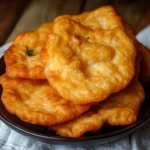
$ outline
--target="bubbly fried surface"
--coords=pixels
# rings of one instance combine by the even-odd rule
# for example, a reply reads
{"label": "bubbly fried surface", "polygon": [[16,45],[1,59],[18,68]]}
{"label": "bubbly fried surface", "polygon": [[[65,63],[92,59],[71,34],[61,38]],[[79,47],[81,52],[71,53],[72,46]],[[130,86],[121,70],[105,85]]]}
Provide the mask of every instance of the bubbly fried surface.
{"label": "bubbly fried surface", "polygon": [[100,105],[96,106],[93,106],[91,109],[75,119],[65,123],[56,126],[50,127],[49,128],[53,130],[58,134],[62,136],[69,137],[79,137],[83,135],[84,133],[89,132],[95,132],[101,129],[102,127],[105,123],[114,126],[123,125],[127,125],[131,124],[137,120],[138,115],[140,107],[141,104],[144,99],[144,90],[140,82],[136,81],[132,81],[126,88],[118,93],[116,93],[112,95],[104,101],[98,104]]}
{"label": "bubbly fried surface", "polygon": [[124,25],[123,25],[121,17],[117,14],[116,10],[111,6],[105,6],[101,7],[92,11],[86,12],[79,15],[63,15],[56,18],[55,21],[56,21],[62,18],[69,18],[74,20],[90,28],[95,29],[112,29],[120,27],[120,28],[124,29]]}
{"label": "bubbly fried surface", "polygon": [[132,29],[130,25],[128,24],[119,16],[114,7],[110,6],[105,6],[101,7],[92,11],[86,12],[79,15],[63,15],[56,18],[55,21],[59,20],[61,18],[67,18],[75,20],[77,22],[81,23],[83,25],[92,29],[112,29],[119,28],[126,32],[129,36],[130,38],[134,40],[135,38],[135,36]]}
{"label": "bubbly fried surface", "polygon": [[15,115],[19,117],[22,120],[29,123],[41,125],[46,126],[53,125],[68,121],[78,116],[87,110],[91,107],[91,104],[81,105],[77,105],[65,99],[64,99],[52,88],[50,86],[46,80],[38,80],[20,79],[16,79],[10,78],[6,75],[5,74],[0,77],[0,83],[2,84],[3,90],[1,99],[5,107],[10,113]]}
{"label": "bubbly fried surface", "polygon": [[45,61],[44,63],[45,67],[45,74],[52,87],[54,87],[60,94],[63,98],[69,99],[78,104],[81,104],[93,102],[97,102],[101,101],[105,99],[111,94],[119,91],[127,86],[131,80],[134,75],[135,69],[136,50],[132,42],[124,32],[119,28],[111,30],[93,30],[82,25],[74,21],[67,18],[59,18],[53,25],[51,34],[49,34],[49,39],[41,53],[46,54],[44,55],[41,54],[41,59]]}
{"label": "bubbly fried surface", "polygon": [[[50,31],[51,23],[47,24],[44,24],[42,25],[36,30],[29,32],[22,33],[18,35],[11,46],[6,50],[4,54],[4,58],[6,65],[6,72],[8,76],[16,78],[21,78],[40,79],[45,79],[44,70],[43,65],[40,59],[40,54],[41,50],[47,39],[48,35],[48,34]],[[29,50],[33,50],[34,51],[33,56],[28,56],[26,49],[27,49],[26,46],[27,46]]]}
{"label": "bubbly fried surface", "polygon": [[138,47],[136,48],[140,51],[142,58],[141,64],[141,68],[140,75],[141,81],[146,82],[150,81],[150,65],[149,61],[150,57],[150,53],[147,47],[144,46],[136,40],[135,41],[135,37],[133,29],[125,22],[123,20],[117,13],[115,9],[111,6],[103,6],[93,11],[82,13],[84,14],[76,15],[65,15],[57,17],[55,20],[56,21],[61,18],[69,18],[74,20],[84,25],[93,29],[111,29],[118,28],[118,27],[125,31],[135,42]]}

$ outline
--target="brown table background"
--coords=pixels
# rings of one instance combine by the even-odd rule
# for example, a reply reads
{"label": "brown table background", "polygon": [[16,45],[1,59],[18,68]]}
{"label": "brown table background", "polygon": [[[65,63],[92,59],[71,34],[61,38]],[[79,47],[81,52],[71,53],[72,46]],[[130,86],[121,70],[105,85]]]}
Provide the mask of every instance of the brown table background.
{"label": "brown table background", "polygon": [[104,5],[113,5],[117,9],[120,14],[128,23],[132,25],[136,32],[137,33],[142,29],[149,24],[150,24],[150,0],[11,0],[13,1],[7,0],[0,0],[0,45],[4,44],[5,42],[9,42],[13,40],[16,35],[21,32],[31,30],[46,22],[50,22],[51,21],[57,16],[63,14],[78,14],[83,12],[86,11],[94,9]]}

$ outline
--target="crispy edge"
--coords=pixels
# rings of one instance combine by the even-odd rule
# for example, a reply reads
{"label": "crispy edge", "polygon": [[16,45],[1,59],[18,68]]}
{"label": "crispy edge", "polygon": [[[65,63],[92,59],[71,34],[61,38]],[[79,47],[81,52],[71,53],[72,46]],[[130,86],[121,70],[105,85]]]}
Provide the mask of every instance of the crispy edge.
{"label": "crispy edge", "polygon": [[[4,59],[6,66],[6,73],[9,77],[16,78],[16,77],[21,78],[38,79],[46,79],[44,72],[44,68],[41,62],[41,66],[38,65],[32,68],[29,68],[27,64],[25,65],[19,63],[18,61],[18,57],[16,57],[16,55],[13,49],[16,45],[11,45],[4,53]],[[22,60],[23,62],[26,60]],[[29,57],[28,55],[27,57]]]}
{"label": "crispy edge", "polygon": [[[18,77],[21,78],[40,79],[46,79],[44,72],[44,67],[40,59],[40,56],[39,47],[41,47],[45,40],[45,36],[47,35],[47,37],[51,29],[52,23],[47,23],[43,24],[38,28],[34,30],[18,34],[14,40],[12,45],[6,50],[4,54],[4,58],[6,65],[6,71],[7,75],[14,78]],[[19,62],[18,63],[18,58],[20,59],[22,58],[23,60],[21,61],[25,62],[26,61],[25,57],[26,55],[26,58],[29,57],[26,53],[26,51],[24,55],[21,51],[17,56],[17,50],[19,50],[21,46],[24,46],[25,50],[27,45],[28,46],[35,51],[35,55],[39,55],[39,59],[37,65],[36,64],[31,68],[29,68],[28,64],[23,64]],[[30,34],[32,34],[37,38],[35,39],[29,38]],[[38,48],[36,49],[33,47],[37,47],[37,40],[39,43]],[[16,50],[13,50],[14,47],[16,47]],[[32,63],[33,59],[32,58],[30,63]],[[25,44],[24,42],[24,37],[26,42]],[[42,36],[39,34],[42,33]],[[34,57],[36,56],[31,56]]]}
{"label": "crispy edge", "polygon": [[[87,132],[95,132],[99,130],[103,127],[104,123],[112,126],[116,126],[120,125],[120,126],[124,125],[128,125],[134,123],[137,119],[140,108],[140,106],[143,101],[145,97],[144,92],[144,90],[142,86],[138,81],[134,81],[134,84],[132,81],[132,85],[130,84],[127,88],[122,91],[111,96],[105,101],[101,103],[97,107],[90,110],[86,112],[77,118],[71,121],[55,126],[49,127],[50,130],[52,130],[56,131],[56,134],[66,137],[70,137],[75,138],[79,137],[83,135]],[[131,99],[131,103],[127,104],[127,106],[123,104],[116,103],[116,106],[112,106],[115,104],[115,97],[121,97],[120,102],[122,99],[122,94],[129,94]],[[135,94],[132,96],[130,95],[129,90],[133,88],[137,88],[139,90],[133,93]],[[137,99],[135,103],[133,107],[132,103],[132,99],[133,101],[135,96],[136,95],[138,99]],[[113,100],[110,103],[109,100]]]}
{"label": "crispy edge", "polygon": [[[133,123],[137,120],[139,112],[141,105],[145,98],[145,94],[144,89],[140,82],[138,80],[140,69],[141,58],[140,53],[137,49],[136,67],[135,65],[136,70],[136,74],[131,82],[126,88],[119,92],[111,95],[104,101],[99,103],[97,106],[94,106],[89,110],[83,114],[76,118],[68,122],[59,125],[48,127],[49,129],[54,131],[59,135],[66,137],[77,138],[82,136],[87,132],[95,132],[99,130],[106,124],[113,126],[118,126],[129,125]],[[127,103],[127,101],[130,97],[131,102]],[[123,103],[120,101],[124,100]],[[137,99],[134,98],[136,97]],[[115,104],[116,106],[113,105]]]}
{"label": "crispy edge", "polygon": [[[5,107],[9,113],[15,115],[23,121],[33,124],[41,125],[44,126],[48,126],[57,124],[68,121],[78,116],[89,109],[93,104],[79,105],[74,104],[71,102],[67,100],[61,98],[57,93],[52,95],[51,96],[51,91],[47,93],[48,97],[53,99],[55,95],[57,99],[62,101],[63,102],[58,102],[60,105],[60,110],[57,111],[59,112],[58,114],[55,112],[49,114],[46,112],[37,111],[35,107],[35,110],[34,110],[26,105],[22,102],[21,103],[22,95],[21,96],[20,92],[17,91],[18,85],[25,81],[26,83],[26,79],[16,79],[10,78],[5,74],[1,76],[0,77],[0,84],[2,85],[3,89],[1,99]],[[34,86],[38,85],[38,86],[42,88],[42,83],[45,83],[46,80],[38,80],[38,84],[36,80],[29,81],[28,79],[29,83],[31,81],[32,82],[33,81],[35,85]],[[67,111],[62,111],[62,115],[61,112],[61,107]],[[64,105],[66,103],[69,105]],[[29,89],[31,88],[30,86]],[[27,93],[26,91],[25,94]]]}
{"label": "crispy edge", "polygon": [[[79,94],[83,96],[79,90],[78,91],[78,97],[77,95],[75,99],[75,93],[73,96],[73,93],[68,94],[68,87],[67,89],[65,85],[64,88],[61,88],[61,86],[59,86],[60,79],[59,74],[60,74],[58,70],[57,71],[53,70],[50,72],[48,71],[49,65],[49,63],[45,68],[45,74],[49,82],[62,96],[63,97],[67,99],[69,99],[75,102],[76,103],[81,104],[93,102],[98,102],[107,98],[110,94],[115,93],[119,91],[128,85],[132,79],[135,73],[134,66],[135,64],[136,52],[133,41],[127,35],[124,31],[118,28],[115,28],[116,32],[111,33],[110,35],[112,35],[112,34],[120,31],[120,35],[119,33],[116,37],[118,38],[123,32],[123,36],[126,40],[123,41],[128,41],[128,43],[127,44],[131,46],[130,53],[127,53],[131,56],[132,55],[133,57],[128,58],[128,63],[130,59],[130,63],[130,70],[128,73],[128,75],[124,73],[121,77],[125,76],[128,78],[125,80],[117,86],[116,87],[113,81],[112,79],[111,81],[112,83],[113,82],[112,87],[110,90],[110,84],[108,85],[110,93],[107,93],[107,92],[103,90],[103,92],[95,94],[96,92],[95,93],[87,90],[85,90],[88,94],[88,92],[92,95],[93,99],[89,98],[89,96],[84,96],[84,100],[82,97],[82,101],[79,95]],[[72,25],[77,25],[84,29],[85,29],[88,31],[92,31],[95,33],[97,32],[103,34],[108,34],[110,30],[105,31],[99,30],[93,30],[82,25],[78,23],[73,20],[66,18],[62,18],[58,20],[58,25],[64,24],[66,21],[71,22]],[[50,39],[47,43],[46,48],[43,48],[42,52],[40,52],[45,54],[43,56],[42,54],[44,60],[48,60],[47,56],[50,56],[49,52],[49,49],[47,45],[50,45],[52,41]],[[115,63],[117,63],[117,61],[115,61],[114,66],[118,66]],[[122,56],[122,58],[120,57],[119,61],[123,58],[123,60],[125,60]],[[67,28],[68,33],[70,30],[70,26],[68,30]],[[53,33],[54,36],[57,33]],[[55,21],[56,25],[57,27],[57,23]],[[125,68],[125,67],[123,67],[121,68],[124,69]],[[71,75],[72,79],[74,78]],[[113,90],[113,88],[114,86],[115,88]],[[53,53],[51,50],[50,52]],[[60,66],[60,63],[59,65],[56,66]],[[67,24],[65,27],[67,26],[68,28]],[[58,53],[60,52],[58,51],[57,51]],[[126,67],[127,69],[129,67]],[[110,82],[106,82],[109,83],[111,83]],[[62,85],[64,85],[63,82]],[[56,58],[55,61],[56,63]],[[63,79],[62,80],[64,83]],[[51,60],[50,58],[49,60]],[[121,62],[123,62],[122,60]],[[121,64],[119,65],[121,66]],[[52,64],[51,66],[53,66]],[[63,66],[62,68],[64,68]],[[53,40],[53,37],[52,38]],[[119,80],[120,82],[120,79]],[[79,83],[79,80],[78,81]]]}

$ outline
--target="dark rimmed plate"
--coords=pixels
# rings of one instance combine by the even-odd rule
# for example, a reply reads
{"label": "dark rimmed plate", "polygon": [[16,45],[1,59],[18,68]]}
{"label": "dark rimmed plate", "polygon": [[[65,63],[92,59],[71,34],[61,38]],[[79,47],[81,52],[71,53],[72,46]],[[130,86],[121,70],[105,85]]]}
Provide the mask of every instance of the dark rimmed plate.
{"label": "dark rimmed plate", "polygon": [[[32,138],[51,144],[73,145],[85,145],[83,146],[102,144],[108,142],[113,141],[120,138],[125,136],[129,134],[137,129],[143,125],[150,117],[150,108],[149,110],[150,103],[150,99],[149,101],[150,95],[150,84],[148,85],[149,84],[145,85],[144,86],[146,93],[146,98],[143,104],[142,105],[138,120],[133,124],[128,126],[119,127],[112,127],[108,126],[103,127],[103,129],[98,132],[92,134],[92,133],[87,134],[82,137],[73,139],[71,138],[66,138],[58,136],[53,132],[48,130],[47,128],[41,126],[33,125],[26,123],[22,121],[18,118],[15,116],[8,113],[1,101],[0,102],[0,119],[7,125],[16,131],[24,135],[30,136]],[[5,65],[2,57],[0,60],[0,75],[4,73],[5,69]],[[0,93],[2,93],[2,88],[0,88]]]}

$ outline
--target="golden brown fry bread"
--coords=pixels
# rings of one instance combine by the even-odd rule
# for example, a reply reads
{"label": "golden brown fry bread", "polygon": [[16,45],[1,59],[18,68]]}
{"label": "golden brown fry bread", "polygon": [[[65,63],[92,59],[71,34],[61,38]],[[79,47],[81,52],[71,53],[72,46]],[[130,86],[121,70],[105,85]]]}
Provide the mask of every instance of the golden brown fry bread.
{"label": "golden brown fry bread", "polygon": [[134,32],[130,26],[126,23],[125,22],[124,26],[127,33],[134,41],[135,39],[135,42],[136,48],[141,58],[140,70],[139,77],[142,82],[149,82],[150,80],[150,60],[149,62],[150,58],[150,53],[149,49],[140,43],[135,37]]}
{"label": "golden brown fry bread", "polygon": [[127,86],[131,80],[134,75],[135,69],[136,50],[132,42],[128,37],[122,30],[118,28],[111,30],[93,30],[82,25],[74,21],[67,18],[60,18],[53,24],[52,31],[46,44],[41,53],[41,59],[44,60],[45,68],[45,74],[52,87],[54,87],[59,92],[61,96],[67,99],[71,100],[75,103],[79,104],[83,104],[93,102],[99,102],[107,98],[111,94],[119,91]]}
{"label": "golden brown fry bread", "polygon": [[111,6],[105,6],[101,7],[92,11],[86,12],[79,15],[63,15],[56,18],[55,21],[56,21],[62,18],[69,18],[74,20],[84,25],[93,29],[112,29],[120,27],[120,28],[124,29],[124,25],[123,25],[121,17],[117,14],[115,9]]}
{"label": "golden brown fry bread", "polygon": [[135,42],[136,48],[141,58],[140,70],[139,77],[142,82],[149,82],[150,80],[150,60],[149,62],[150,58],[150,52],[148,48],[143,45],[136,39],[135,38],[134,32],[133,31],[129,25],[127,23],[125,26],[125,29],[129,36],[133,39],[135,39]]}
{"label": "golden brown fry bread", "polygon": [[123,90],[118,93],[116,93],[112,95],[104,101],[98,104],[100,105],[96,106],[95,106],[88,111],[83,114],[75,119],[65,123],[58,125],[50,127],[49,128],[53,130],[58,134],[62,136],[69,137],[79,137],[83,135],[84,133],[89,132],[95,132],[101,129],[102,127],[105,123],[113,126],[124,125],[128,125],[134,123],[137,119],[140,107],[141,104],[144,99],[144,90],[142,86],[139,81],[134,80]]}
{"label": "golden brown fry bread", "polygon": [[[14,41],[11,47],[8,48],[8,50],[6,50],[4,54],[4,58],[6,65],[6,72],[8,76],[16,78],[21,78],[40,79],[45,79],[43,64],[41,63],[40,56],[40,52],[47,39],[48,35],[48,34],[50,31],[51,24],[49,23],[50,24],[45,24],[39,27],[37,30],[29,32],[26,32],[18,35]],[[26,52],[27,46],[29,50],[33,50],[33,56],[28,56],[27,51]]]}
{"label": "golden brown fry bread", "polygon": [[65,15],[57,17],[55,20],[56,21],[61,18],[64,17],[72,19],[84,25],[93,29],[111,29],[118,28],[118,27],[125,31],[128,35],[128,36],[134,40],[137,46],[137,48],[140,52],[142,57],[141,65],[141,69],[140,74],[141,81],[146,82],[150,81],[150,65],[149,61],[150,57],[150,53],[149,50],[136,40],[135,37],[134,32],[130,25],[127,24],[117,13],[115,9],[111,6],[104,6],[90,12],[86,12],[80,15]]}
{"label": "golden brown fry bread", "polygon": [[55,21],[56,21],[62,18],[67,18],[75,20],[75,21],[80,23],[87,27],[91,28],[92,29],[112,29],[119,28],[123,30],[134,40],[135,40],[135,36],[131,27],[131,26],[126,23],[119,15],[116,11],[114,7],[110,6],[105,6],[101,7],[92,11],[86,12],[79,15],[63,15],[56,18]]}
{"label": "golden brown fry bread", "polygon": [[5,74],[0,77],[0,83],[2,84],[3,90],[2,96],[1,99],[4,105],[9,112],[17,116],[22,120],[29,123],[41,125],[45,126],[58,124],[64,122],[68,121],[78,116],[90,108],[91,104],[82,105],[78,105],[74,104],[71,102],[62,98],[54,89],[52,89],[46,80],[40,80],[18,79],[10,78]]}
{"label": "golden brown fry bread", "polygon": [[150,60],[149,62],[150,58],[150,50],[139,42],[135,37],[134,32],[128,24],[126,23],[127,24],[123,24],[125,25],[125,29],[128,35],[134,40],[135,40],[135,45],[138,52],[139,54],[140,52],[141,61],[140,68],[140,72],[139,77],[142,82],[149,82],[150,80]]}

